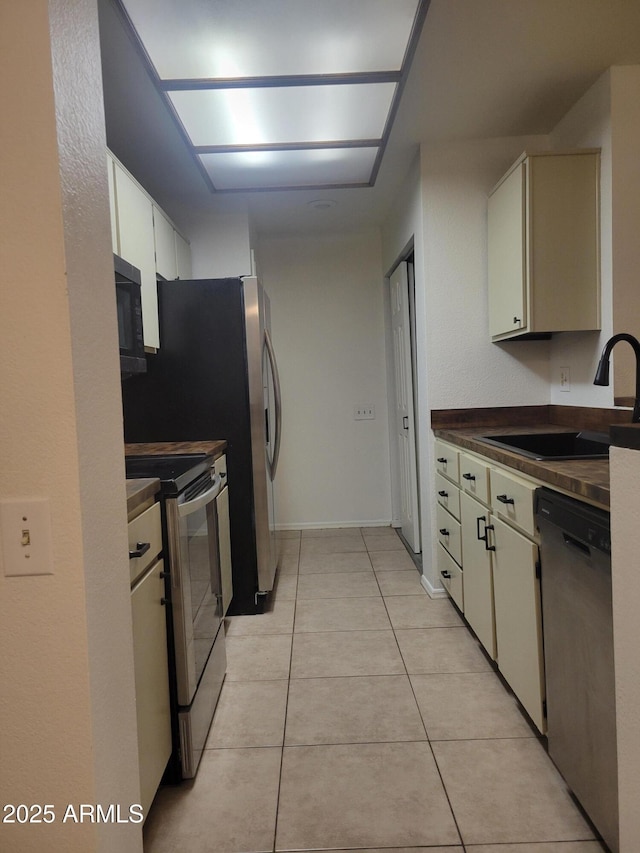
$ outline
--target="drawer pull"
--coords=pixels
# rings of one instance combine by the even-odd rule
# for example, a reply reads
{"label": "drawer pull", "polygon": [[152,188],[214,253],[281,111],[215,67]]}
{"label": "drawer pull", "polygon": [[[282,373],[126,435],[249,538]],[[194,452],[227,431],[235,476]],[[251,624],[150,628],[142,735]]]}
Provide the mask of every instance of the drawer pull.
{"label": "drawer pull", "polygon": [[139,558],[145,554],[149,550],[151,546],[151,542],[147,542],[143,543],[139,542],[136,545],[136,550],[129,550],[129,559]]}
{"label": "drawer pull", "polygon": [[448,492],[442,490],[438,492],[438,495],[444,498],[448,497]]}
{"label": "drawer pull", "polygon": [[163,597],[160,600],[160,602],[162,606],[166,606],[169,602],[169,600]]}
{"label": "drawer pull", "polygon": [[506,494],[501,494],[503,495],[497,495],[496,498],[498,501],[504,504],[514,504],[514,500],[513,498],[509,498]]}
{"label": "drawer pull", "polygon": [[443,457],[438,457],[437,460],[438,463],[445,464],[447,463],[447,458]]}
{"label": "drawer pull", "polygon": [[476,478],[475,475],[469,473],[465,473],[462,475],[465,480],[470,481],[475,481]]}
{"label": "drawer pull", "polygon": [[444,570],[442,571],[441,572],[441,576],[446,579],[450,579],[451,577],[451,576],[450,572]]}
{"label": "drawer pull", "polygon": [[485,550],[490,551],[495,551],[496,547],[493,545],[489,545],[489,537],[487,531],[495,529],[493,525],[485,525],[485,537],[481,537],[485,540]]}
{"label": "drawer pull", "polygon": [[445,528],[443,528],[439,530],[439,532],[440,534],[447,537],[450,535],[448,530]]}

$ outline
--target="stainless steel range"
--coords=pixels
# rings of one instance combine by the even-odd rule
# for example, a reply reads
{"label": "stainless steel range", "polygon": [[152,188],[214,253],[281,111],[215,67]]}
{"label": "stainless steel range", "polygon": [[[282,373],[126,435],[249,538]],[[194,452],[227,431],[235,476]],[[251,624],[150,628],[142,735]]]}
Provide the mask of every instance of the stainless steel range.
{"label": "stainless steel range", "polygon": [[127,478],[156,477],[160,478],[165,540],[168,550],[169,573],[165,580],[170,613],[168,629],[171,672],[174,752],[170,765],[176,777],[191,778],[195,775],[204,747],[226,671],[226,660],[222,606],[222,593],[217,536],[216,499],[224,485],[220,475],[212,474],[210,458],[203,454],[128,456],[125,461]]}

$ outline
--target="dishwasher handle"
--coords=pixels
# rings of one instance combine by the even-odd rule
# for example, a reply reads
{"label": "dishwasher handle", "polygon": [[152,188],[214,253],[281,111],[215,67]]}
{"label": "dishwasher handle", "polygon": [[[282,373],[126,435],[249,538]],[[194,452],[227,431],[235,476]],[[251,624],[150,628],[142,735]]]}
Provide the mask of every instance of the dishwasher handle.
{"label": "dishwasher handle", "polygon": [[571,536],[564,530],[562,533],[565,546],[571,549],[577,550],[587,557],[591,557],[591,550],[589,546]]}

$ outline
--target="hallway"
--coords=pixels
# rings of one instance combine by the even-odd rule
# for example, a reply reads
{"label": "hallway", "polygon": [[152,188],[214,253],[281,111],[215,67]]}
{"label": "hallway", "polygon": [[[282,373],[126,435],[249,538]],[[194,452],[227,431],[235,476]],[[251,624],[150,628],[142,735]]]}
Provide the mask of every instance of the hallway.
{"label": "hallway", "polygon": [[419,574],[395,532],[388,528],[346,528],[279,533],[284,554],[270,612],[227,619],[227,677],[196,780],[176,788],[161,788],[145,826],[145,853],[260,853],[264,851],[377,850],[391,848],[400,853],[598,853],[602,850],[534,733],[448,599],[431,600],[420,584]]}

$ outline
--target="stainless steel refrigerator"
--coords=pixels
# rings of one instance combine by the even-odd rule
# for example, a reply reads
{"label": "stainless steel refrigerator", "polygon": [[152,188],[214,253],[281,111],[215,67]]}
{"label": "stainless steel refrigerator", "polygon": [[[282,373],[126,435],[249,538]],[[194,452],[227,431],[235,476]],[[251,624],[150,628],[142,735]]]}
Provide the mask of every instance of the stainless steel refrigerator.
{"label": "stainless steel refrigerator", "polygon": [[256,277],[158,282],[160,349],[149,355],[147,373],[130,377],[122,383],[125,442],[208,440],[224,439],[228,442],[227,455],[233,583],[233,597],[229,615],[260,613],[273,586],[277,563],[274,514],[273,483],[277,466],[281,434],[281,408],[278,375],[270,333],[270,309],[268,297]]}

